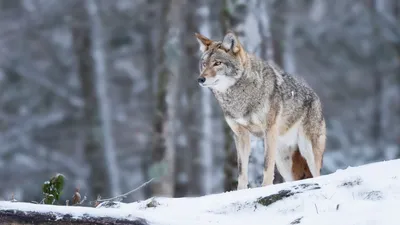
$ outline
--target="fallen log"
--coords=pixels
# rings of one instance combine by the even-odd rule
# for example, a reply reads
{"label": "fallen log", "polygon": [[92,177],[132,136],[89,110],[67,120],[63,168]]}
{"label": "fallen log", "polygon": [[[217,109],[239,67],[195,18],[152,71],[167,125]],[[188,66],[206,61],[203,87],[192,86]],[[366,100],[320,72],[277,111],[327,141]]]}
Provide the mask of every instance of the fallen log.
{"label": "fallen log", "polygon": [[[148,225],[149,223],[145,219],[121,212],[121,213],[116,212],[118,209],[99,209],[86,207],[66,206],[53,206],[36,204],[26,203],[19,203],[1,202],[0,200],[0,224],[26,225],[30,224],[41,225],[72,225],[76,224],[87,225],[99,224],[100,225],[104,224],[123,225]],[[107,210],[111,211],[107,214]]]}

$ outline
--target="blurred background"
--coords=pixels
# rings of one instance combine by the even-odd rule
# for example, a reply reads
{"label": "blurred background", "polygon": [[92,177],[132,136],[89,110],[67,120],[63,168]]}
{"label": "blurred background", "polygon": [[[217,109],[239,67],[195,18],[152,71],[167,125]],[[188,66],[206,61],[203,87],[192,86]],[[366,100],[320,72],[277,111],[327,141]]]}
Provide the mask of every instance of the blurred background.
{"label": "blurred background", "polygon": [[[400,2],[396,0],[220,0],[112,0],[0,0],[0,199],[8,200],[13,196],[20,201],[40,201],[43,197],[41,189],[43,182],[59,172],[66,176],[63,199],[71,199],[76,187],[91,201],[99,195],[105,198],[129,191],[153,178],[159,178],[130,195],[123,201],[130,202],[156,195],[179,197],[186,196],[198,196],[231,190],[236,187],[236,152],[230,130],[225,123],[220,109],[210,91],[197,85],[199,48],[194,31],[219,41],[228,29],[234,30],[247,50],[265,59],[273,60],[289,72],[303,77],[322,99],[327,125],[327,145],[322,173],[327,174],[349,167],[400,157]],[[260,185],[262,179],[263,141],[252,137],[252,153],[250,165],[250,187]],[[275,184],[281,182],[280,176],[276,176]]]}

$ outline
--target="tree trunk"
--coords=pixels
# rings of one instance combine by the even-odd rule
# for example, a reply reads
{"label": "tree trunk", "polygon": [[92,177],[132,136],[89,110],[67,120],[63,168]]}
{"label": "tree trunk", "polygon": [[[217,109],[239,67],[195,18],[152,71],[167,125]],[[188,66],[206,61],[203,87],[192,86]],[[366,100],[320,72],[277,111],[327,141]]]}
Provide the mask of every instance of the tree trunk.
{"label": "tree trunk", "polygon": [[185,0],[171,0],[166,2],[163,13],[165,22],[162,26],[163,30],[161,34],[163,37],[161,40],[159,49],[162,49],[159,63],[162,67],[160,71],[158,83],[157,110],[155,122],[155,135],[157,138],[154,143],[153,154],[153,168],[157,168],[159,179],[152,184],[153,195],[167,196],[171,197],[174,196],[175,182],[175,177],[176,125],[177,123],[176,112],[178,92],[177,82],[179,81],[180,57],[181,55],[179,46],[181,34],[180,32],[183,19],[182,16],[183,7],[185,4]]}
{"label": "tree trunk", "polygon": [[[213,176],[213,154],[214,150],[213,143],[213,137],[214,133],[212,129],[212,124],[211,91],[207,88],[201,88],[201,97],[202,117],[201,121],[202,127],[202,136],[199,160],[200,160],[201,170],[200,182],[202,187],[201,194],[209,194],[212,192]],[[209,19],[210,10],[207,5],[202,5],[200,10],[204,13],[204,18],[200,19],[203,23],[199,25],[199,29],[200,33],[208,37],[211,37],[211,32],[210,28]]]}
{"label": "tree trunk", "polygon": [[259,57],[260,57],[266,60],[274,60],[274,48],[271,30],[271,18],[270,11],[272,10],[269,10],[270,6],[269,1],[257,0],[255,2],[255,8],[257,13],[256,16],[257,20],[258,32],[260,36],[261,42],[259,48],[260,48],[260,52]]}
{"label": "tree trunk", "polygon": [[[155,107],[154,100],[156,96],[155,93],[155,69],[152,63],[147,63],[146,62],[145,72],[148,85],[146,100],[148,103],[148,107],[145,111],[151,112],[155,112]],[[145,57],[148,62],[150,62],[154,60],[157,53],[153,42],[153,35],[154,27],[150,26],[145,30],[144,37],[144,41]],[[143,151],[141,159],[141,165],[142,175],[144,179],[143,182],[145,182],[151,179],[149,175],[149,166],[151,163],[151,154],[147,151]],[[156,15],[157,15],[157,11],[153,9],[154,7],[154,1],[148,1],[146,8],[147,9],[146,14],[146,20],[152,23],[158,19]],[[149,197],[151,196],[151,190],[150,186],[144,186],[143,189],[144,196]],[[154,117],[154,115],[150,115],[150,117]],[[151,142],[148,144],[151,145]]]}
{"label": "tree trunk", "polygon": [[[397,67],[400,68],[400,36],[397,41],[398,42],[393,43],[397,58]],[[400,24],[400,3],[399,1],[395,1],[393,9],[395,18]],[[397,85],[398,93],[400,93],[400,69],[398,69],[397,72],[397,81],[396,79]],[[398,149],[397,158],[400,158],[400,134],[397,141],[398,145]],[[400,122],[400,107],[397,107],[397,113],[398,117],[397,121]],[[399,102],[398,103],[399,106],[400,104],[400,94],[395,101]]]}
{"label": "tree trunk", "polygon": [[[292,15],[289,15],[286,17],[285,26],[283,27],[284,31],[284,37],[283,58],[283,67],[286,72],[290,74],[294,74],[296,71],[295,49],[295,40],[294,33],[295,23],[294,19]],[[290,10],[295,5],[297,4],[293,2],[295,0],[287,0],[287,6]]]}
{"label": "tree trunk", "polygon": [[182,108],[182,117],[184,117],[182,134],[185,140],[185,145],[182,146],[183,148],[177,163],[181,180],[179,186],[180,191],[179,196],[198,196],[202,194],[202,180],[200,179],[204,171],[202,171],[202,164],[200,160],[201,156],[201,135],[200,133],[202,125],[200,114],[201,112],[198,107],[201,107],[201,102],[197,100],[201,89],[196,82],[196,79],[198,75],[198,44],[194,36],[194,32],[199,32],[198,28],[199,18],[199,12],[198,8],[200,4],[198,0],[191,1],[188,1],[185,11],[185,18],[184,31],[182,43],[184,47],[184,52],[185,56],[183,60],[182,69],[182,74],[186,74],[180,78],[182,84],[180,87],[184,90]]}
{"label": "tree trunk", "polygon": [[[242,26],[246,19],[248,10],[248,6],[245,1],[224,0],[222,6],[221,16],[220,20],[222,33],[224,35],[228,30],[232,30],[244,44],[244,27]],[[224,187],[225,191],[237,190],[237,178],[238,174],[237,161],[237,152],[233,150],[236,149],[230,127],[229,127],[225,121],[224,124],[225,151],[225,155],[224,172],[225,176]]]}
{"label": "tree trunk", "polygon": [[[383,158],[383,150],[381,144],[382,128],[381,130],[382,120],[382,113],[381,108],[382,104],[383,86],[383,78],[379,70],[379,65],[375,63],[378,62],[376,53],[371,53],[373,54],[368,55],[368,61],[374,64],[370,71],[370,76],[372,76],[374,81],[374,90],[373,88],[374,96],[374,106],[372,116],[370,131],[371,139],[373,140],[374,148],[374,154],[371,160]],[[379,23],[374,21],[379,20],[380,13],[386,13],[385,1],[373,0],[370,2],[371,6],[369,9],[370,11],[370,24],[372,31],[371,35],[375,38],[379,39],[380,33]],[[374,47],[377,49],[379,47]]]}
{"label": "tree trunk", "polygon": [[271,34],[273,49],[273,61],[278,65],[283,68],[283,46],[282,42],[284,36],[282,27],[285,27],[285,22],[284,15],[284,9],[287,0],[282,0],[280,1],[269,4],[268,14],[270,15],[270,24]]}
{"label": "tree trunk", "polygon": [[[223,125],[224,139],[224,151],[225,155],[224,166],[224,191],[229,191],[236,190],[237,186],[237,177],[238,173],[237,166],[237,155],[232,132],[228,124],[224,121]],[[231,28],[230,21],[230,16],[227,10],[229,0],[223,0],[223,3],[221,11],[221,30],[223,36]]]}
{"label": "tree trunk", "polygon": [[115,196],[120,194],[120,178],[115,146],[115,142],[113,134],[113,119],[111,109],[111,103],[108,91],[107,70],[106,65],[107,65],[105,48],[104,43],[104,38],[105,34],[103,30],[103,27],[99,13],[98,1],[88,0],[86,2],[87,9],[92,27],[91,34],[92,44],[92,48],[91,50],[95,72],[97,96],[99,107],[102,134],[104,142],[103,148],[105,161],[105,165],[107,165],[107,175],[109,179],[109,184],[111,195]]}
{"label": "tree trunk", "polygon": [[[161,169],[156,169],[161,166],[163,162],[166,149],[164,137],[165,123],[166,117],[167,107],[165,99],[166,99],[168,71],[165,67],[165,57],[162,51],[159,58],[158,64],[161,68],[158,76],[157,85],[156,106],[155,110],[156,110],[154,121],[153,141],[152,152],[152,157],[151,176],[158,178],[162,176]],[[166,36],[168,31],[167,24],[163,22],[161,26],[161,36],[159,45],[158,49],[163,49],[165,42]],[[157,180],[156,182],[153,182],[151,186],[153,195],[163,194],[163,186],[162,181]],[[161,17],[164,22],[165,21],[169,10],[170,4],[170,0],[166,0],[163,4],[162,16]],[[167,193],[167,195],[171,195],[171,193]]]}
{"label": "tree trunk", "polygon": [[103,175],[106,174],[106,165],[104,162],[104,156],[101,151],[101,147],[97,140],[96,132],[99,126],[98,113],[98,101],[96,94],[94,81],[95,81],[93,65],[93,60],[91,54],[92,41],[90,37],[89,20],[83,2],[79,2],[80,5],[74,9],[73,14],[74,14],[71,26],[73,42],[73,48],[76,59],[77,67],[77,72],[79,76],[82,94],[84,101],[82,124],[84,136],[84,147],[85,157],[91,172],[88,184],[92,188],[88,192],[92,195],[109,195],[108,182],[109,184],[108,177]]}

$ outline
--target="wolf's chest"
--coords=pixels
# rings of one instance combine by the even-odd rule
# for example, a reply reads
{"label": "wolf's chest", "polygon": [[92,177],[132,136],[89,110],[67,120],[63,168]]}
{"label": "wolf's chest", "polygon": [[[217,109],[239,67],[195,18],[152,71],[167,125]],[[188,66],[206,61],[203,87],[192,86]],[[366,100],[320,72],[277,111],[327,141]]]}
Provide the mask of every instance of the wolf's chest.
{"label": "wolf's chest", "polygon": [[256,113],[262,107],[263,103],[263,99],[257,96],[253,96],[243,91],[242,93],[232,93],[228,95],[220,95],[216,94],[215,96],[221,108],[225,115],[231,118],[235,119],[244,118],[248,118],[252,114]]}
{"label": "wolf's chest", "polygon": [[221,101],[219,101],[221,108],[225,115],[235,119],[248,117],[252,112],[252,106],[246,101],[241,101],[230,99],[225,99]]}
{"label": "wolf's chest", "polygon": [[260,121],[255,121],[250,117],[248,118],[239,118],[233,119],[235,122],[239,124],[245,128],[252,134],[255,136],[260,138],[263,137],[264,132],[262,124]]}
{"label": "wolf's chest", "polygon": [[267,117],[268,109],[265,104],[255,105],[248,104],[243,107],[243,105],[238,105],[234,107],[228,107],[224,109],[224,106],[222,106],[225,116],[234,121],[238,124],[244,127],[254,135],[254,136],[261,137],[263,136],[263,128],[266,122]]}

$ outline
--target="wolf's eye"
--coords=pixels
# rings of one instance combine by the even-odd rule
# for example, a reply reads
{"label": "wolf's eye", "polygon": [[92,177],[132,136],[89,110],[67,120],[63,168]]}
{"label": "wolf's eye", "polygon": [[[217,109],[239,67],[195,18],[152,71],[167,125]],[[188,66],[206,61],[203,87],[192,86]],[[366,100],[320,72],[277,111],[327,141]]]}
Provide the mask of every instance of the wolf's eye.
{"label": "wolf's eye", "polygon": [[202,68],[206,67],[206,63],[204,62],[201,64]]}
{"label": "wolf's eye", "polygon": [[222,64],[221,63],[220,61],[216,61],[214,64],[214,66],[218,66]]}

